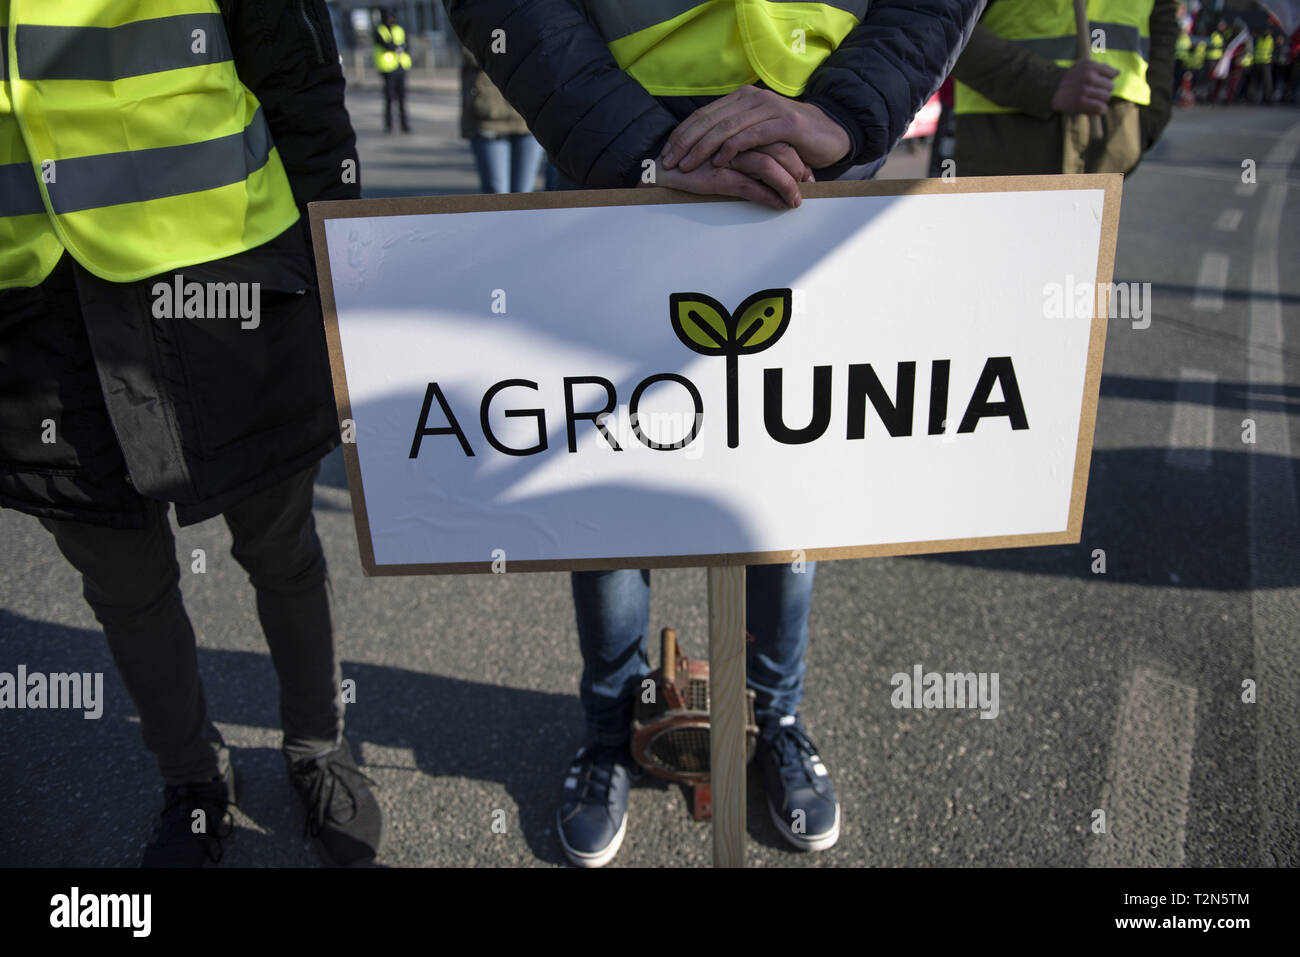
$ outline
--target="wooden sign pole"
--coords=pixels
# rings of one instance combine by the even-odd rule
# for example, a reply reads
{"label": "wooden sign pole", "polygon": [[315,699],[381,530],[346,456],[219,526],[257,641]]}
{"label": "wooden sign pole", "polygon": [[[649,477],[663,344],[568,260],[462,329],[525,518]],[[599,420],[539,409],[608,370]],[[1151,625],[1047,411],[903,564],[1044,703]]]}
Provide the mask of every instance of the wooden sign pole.
{"label": "wooden sign pole", "polygon": [[[1089,62],[1091,58],[1091,42],[1090,23],[1087,12],[1087,0],[1074,0],[1074,8],[1076,24],[1076,62]],[[1089,121],[1090,139],[1094,141],[1099,141],[1105,136],[1101,116],[1090,115]]]}
{"label": "wooden sign pole", "polygon": [[708,568],[710,687],[710,724],[713,854],[715,867],[743,867],[746,829],[746,649],[745,645],[746,569],[743,565]]}

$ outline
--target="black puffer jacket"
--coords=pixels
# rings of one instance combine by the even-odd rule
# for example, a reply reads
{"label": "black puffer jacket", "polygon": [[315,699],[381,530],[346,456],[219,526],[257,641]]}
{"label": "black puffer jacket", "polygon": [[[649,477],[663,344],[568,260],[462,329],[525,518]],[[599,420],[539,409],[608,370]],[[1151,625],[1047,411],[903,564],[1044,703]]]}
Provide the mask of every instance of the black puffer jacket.
{"label": "black puffer jacket", "polygon": [[259,99],[303,217],[275,240],[233,257],[177,270],[187,281],[260,283],[259,328],[241,328],[238,320],[155,318],[151,291],[155,282],[173,280],[173,272],[136,283],[112,284],[92,276],[66,255],[40,287],[0,290],[0,504],[33,514],[127,528],[143,526],[149,499],[174,502],[181,525],[210,518],[244,497],[315,463],[339,441],[306,216],[307,202],[358,197],[355,138],[344,104],[344,83],[324,0],[221,0],[236,67],[243,82]]}
{"label": "black puffer jacket", "polygon": [[[619,67],[578,0],[445,0],[451,20],[463,43],[479,58],[490,77],[522,115],[559,170],[574,181],[592,188],[635,186],[644,160],[658,156],[666,139],[682,119],[714,97],[654,97]],[[831,168],[815,171],[819,179],[831,179],[853,166],[882,157],[901,139],[915,113],[948,74],[985,4],[985,0],[875,0],[862,21],[812,75],[800,99],[817,105],[847,129],[852,143],[849,156]],[[490,53],[494,30],[504,30],[505,53]]]}

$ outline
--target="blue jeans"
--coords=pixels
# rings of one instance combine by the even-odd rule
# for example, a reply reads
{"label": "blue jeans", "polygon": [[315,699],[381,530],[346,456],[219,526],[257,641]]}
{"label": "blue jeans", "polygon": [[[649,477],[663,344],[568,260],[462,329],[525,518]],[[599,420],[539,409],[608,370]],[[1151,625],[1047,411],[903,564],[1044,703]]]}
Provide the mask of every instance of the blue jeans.
{"label": "blue jeans", "polygon": [[484,193],[533,192],[543,155],[542,147],[530,134],[496,137],[474,137],[470,142]]}
{"label": "blue jeans", "polygon": [[[601,744],[621,744],[628,740],[635,704],[644,677],[650,673],[646,644],[650,626],[650,572],[646,570],[573,572],[572,582],[583,667],[580,691],[590,737]],[[753,641],[747,641],[747,681],[756,693],[756,711],[760,727],[774,717],[795,713],[803,697],[804,659],[808,639],[807,620],[812,598],[815,563],[808,563],[800,573],[789,564],[753,566],[747,569],[746,624]]]}

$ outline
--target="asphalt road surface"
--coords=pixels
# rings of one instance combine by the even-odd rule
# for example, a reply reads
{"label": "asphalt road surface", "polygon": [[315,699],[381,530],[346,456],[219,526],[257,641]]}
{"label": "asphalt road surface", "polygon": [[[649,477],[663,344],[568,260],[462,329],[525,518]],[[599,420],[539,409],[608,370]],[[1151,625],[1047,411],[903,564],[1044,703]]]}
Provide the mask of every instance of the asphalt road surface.
{"label": "asphalt road surface", "polygon": [[[756,776],[749,777],[747,860],[754,866],[1006,865],[1021,866],[1249,866],[1297,863],[1300,741],[1300,529],[1296,499],[1300,414],[1300,110],[1198,108],[1181,114],[1124,189],[1116,280],[1150,284],[1150,322],[1110,322],[1082,541],[1074,546],[825,563],[818,568],[804,718],[829,767],[844,810],[837,847],[814,856],[788,850],[769,820]],[[317,519],[330,564],[344,676],[356,682],[347,730],[378,790],[389,827],[382,863],[393,866],[523,866],[564,864],[553,821],[564,771],[582,735],[577,642],[566,574],[365,579],[361,574],[342,458],[327,458],[317,490]],[[0,511],[0,670],[105,672],[106,706],[99,721],[66,711],[0,711],[0,865],[135,865],[160,802],[160,782],[76,577],[32,518]],[[211,711],[240,769],[244,791],[229,865],[314,865],[278,750],[277,688],[245,577],[229,554],[226,527],[219,519],[176,532],[183,569],[204,548],[207,572],[182,578]],[[352,95],[368,195],[475,190],[468,150],[456,138],[453,88],[413,92],[414,134],[384,138],[373,90]],[[692,822],[680,788],[649,780],[631,793],[629,833],[614,866],[708,865],[711,827]],[[998,673],[1001,713],[984,721],[973,711],[893,709],[890,676],[919,664],[926,670]],[[655,572],[653,622],[675,625],[689,654],[707,653],[703,570]]]}

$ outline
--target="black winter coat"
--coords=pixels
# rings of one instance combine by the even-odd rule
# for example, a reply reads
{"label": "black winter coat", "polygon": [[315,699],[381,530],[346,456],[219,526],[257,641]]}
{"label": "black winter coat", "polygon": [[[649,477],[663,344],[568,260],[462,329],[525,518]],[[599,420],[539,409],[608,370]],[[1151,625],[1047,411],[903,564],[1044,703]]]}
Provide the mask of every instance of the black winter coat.
{"label": "black winter coat", "polygon": [[273,241],[236,256],[177,270],[187,282],[260,282],[260,325],[242,329],[239,320],[155,318],[153,284],[173,281],[173,272],[134,283],[113,284],[94,277],[66,255],[40,287],[0,291],[0,504],[32,514],[126,528],[143,527],[149,499],[174,502],[181,525],[212,517],[239,500],[315,463],[339,441],[306,215],[309,201],[358,197],[356,140],[344,104],[344,82],[324,0],[221,0],[234,61],[241,79],[259,98],[302,218]]}
{"label": "black winter coat", "polygon": [[[574,182],[593,188],[636,186],[646,158],[655,158],[678,123],[714,97],[654,97],[621,69],[578,0],[445,0],[452,23],[462,41],[483,64],[489,76],[522,115],[559,170]],[[833,179],[852,166],[881,158],[901,139],[916,112],[947,76],[985,5],[985,0],[874,0],[862,21],[813,73],[800,99],[818,106],[847,129],[851,142],[850,154],[833,167],[815,171],[819,180]],[[504,30],[505,52],[490,53],[494,29]]]}

